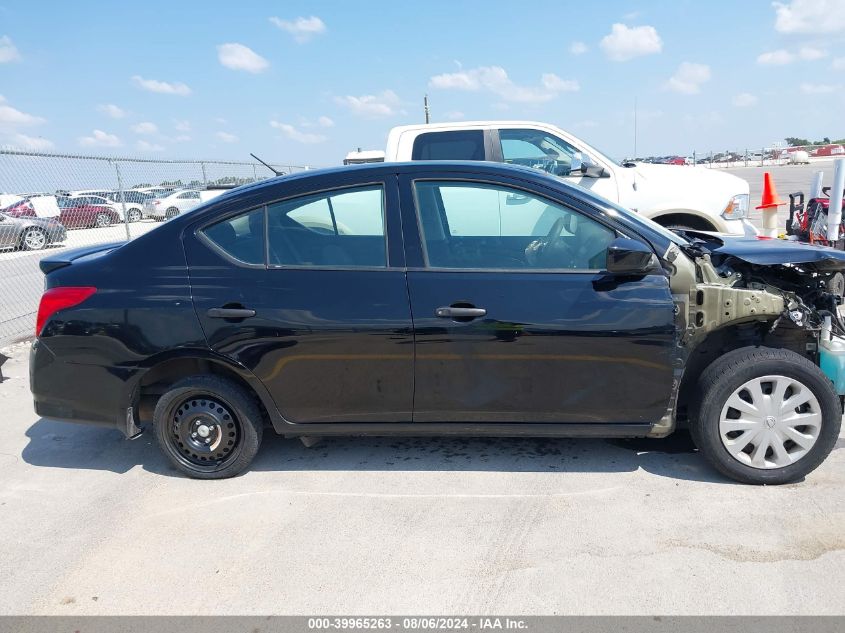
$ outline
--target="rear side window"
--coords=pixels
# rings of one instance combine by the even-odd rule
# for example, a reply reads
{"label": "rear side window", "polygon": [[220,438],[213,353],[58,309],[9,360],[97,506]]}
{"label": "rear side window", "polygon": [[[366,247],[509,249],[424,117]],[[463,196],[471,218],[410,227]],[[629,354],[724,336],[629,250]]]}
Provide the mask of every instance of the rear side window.
{"label": "rear side window", "polygon": [[484,143],[484,134],[482,130],[468,130],[468,131],[434,132],[421,134],[415,140],[412,153],[412,160],[468,160],[481,161],[485,160]]}
{"label": "rear side window", "polygon": [[202,233],[212,242],[231,257],[243,263],[264,265],[265,261],[264,207],[230,218],[203,229]]}
{"label": "rear side window", "polygon": [[386,251],[383,189],[380,185],[337,190],[305,196],[267,206],[268,238],[269,265],[284,266],[333,267],[387,267]]}

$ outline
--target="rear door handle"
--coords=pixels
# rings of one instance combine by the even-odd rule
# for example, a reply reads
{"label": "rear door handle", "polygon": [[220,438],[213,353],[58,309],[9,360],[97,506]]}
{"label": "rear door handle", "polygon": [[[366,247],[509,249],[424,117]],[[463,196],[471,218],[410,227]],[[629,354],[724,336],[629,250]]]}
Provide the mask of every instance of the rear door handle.
{"label": "rear door handle", "polygon": [[211,318],[234,319],[241,319],[255,316],[256,312],[255,310],[242,308],[212,308],[207,311],[207,316]]}
{"label": "rear door handle", "polygon": [[440,318],[474,318],[486,316],[487,313],[486,309],[471,307],[453,307],[440,307],[435,310],[435,315]]}

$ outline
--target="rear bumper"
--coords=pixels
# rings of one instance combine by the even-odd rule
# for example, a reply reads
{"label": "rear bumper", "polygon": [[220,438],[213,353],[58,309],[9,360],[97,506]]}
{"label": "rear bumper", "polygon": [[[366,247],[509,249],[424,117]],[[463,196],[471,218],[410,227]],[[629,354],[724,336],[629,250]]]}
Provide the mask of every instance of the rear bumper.
{"label": "rear bumper", "polygon": [[66,362],[59,359],[42,340],[36,340],[30,349],[30,386],[33,396],[35,412],[43,418],[87,424],[110,428],[116,428],[124,432],[127,426],[127,411],[132,405],[126,395],[126,370],[122,368]]}

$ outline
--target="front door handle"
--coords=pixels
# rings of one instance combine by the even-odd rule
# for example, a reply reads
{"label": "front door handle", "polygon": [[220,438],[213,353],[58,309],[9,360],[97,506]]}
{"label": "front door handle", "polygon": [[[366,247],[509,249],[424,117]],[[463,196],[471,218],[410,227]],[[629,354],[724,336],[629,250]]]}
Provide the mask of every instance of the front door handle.
{"label": "front door handle", "polygon": [[255,316],[256,312],[255,310],[242,308],[212,308],[207,311],[208,318],[237,319],[241,319]]}
{"label": "front door handle", "polygon": [[440,318],[466,318],[471,319],[486,316],[487,312],[485,308],[467,307],[440,307],[435,310],[435,315]]}

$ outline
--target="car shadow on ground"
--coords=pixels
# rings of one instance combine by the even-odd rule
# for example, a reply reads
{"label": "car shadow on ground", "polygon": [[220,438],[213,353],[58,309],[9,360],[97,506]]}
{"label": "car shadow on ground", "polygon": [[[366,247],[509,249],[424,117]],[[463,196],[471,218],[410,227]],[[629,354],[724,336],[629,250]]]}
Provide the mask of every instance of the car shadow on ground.
{"label": "car shadow on ground", "polygon": [[[328,438],[308,449],[299,440],[283,438],[267,429],[262,447],[250,469],[264,471],[454,471],[596,473],[632,472],[641,469],[655,475],[681,480],[723,483],[733,483],[712,469],[698,453],[688,433],[682,430],[665,439],[597,439],[450,437],[345,437]],[[137,440],[128,441],[117,431],[41,419],[27,430],[29,442],[22,452],[22,459],[29,464],[42,467],[101,470],[123,473],[139,465],[148,471],[162,475],[181,476],[160,453],[150,428]]]}

